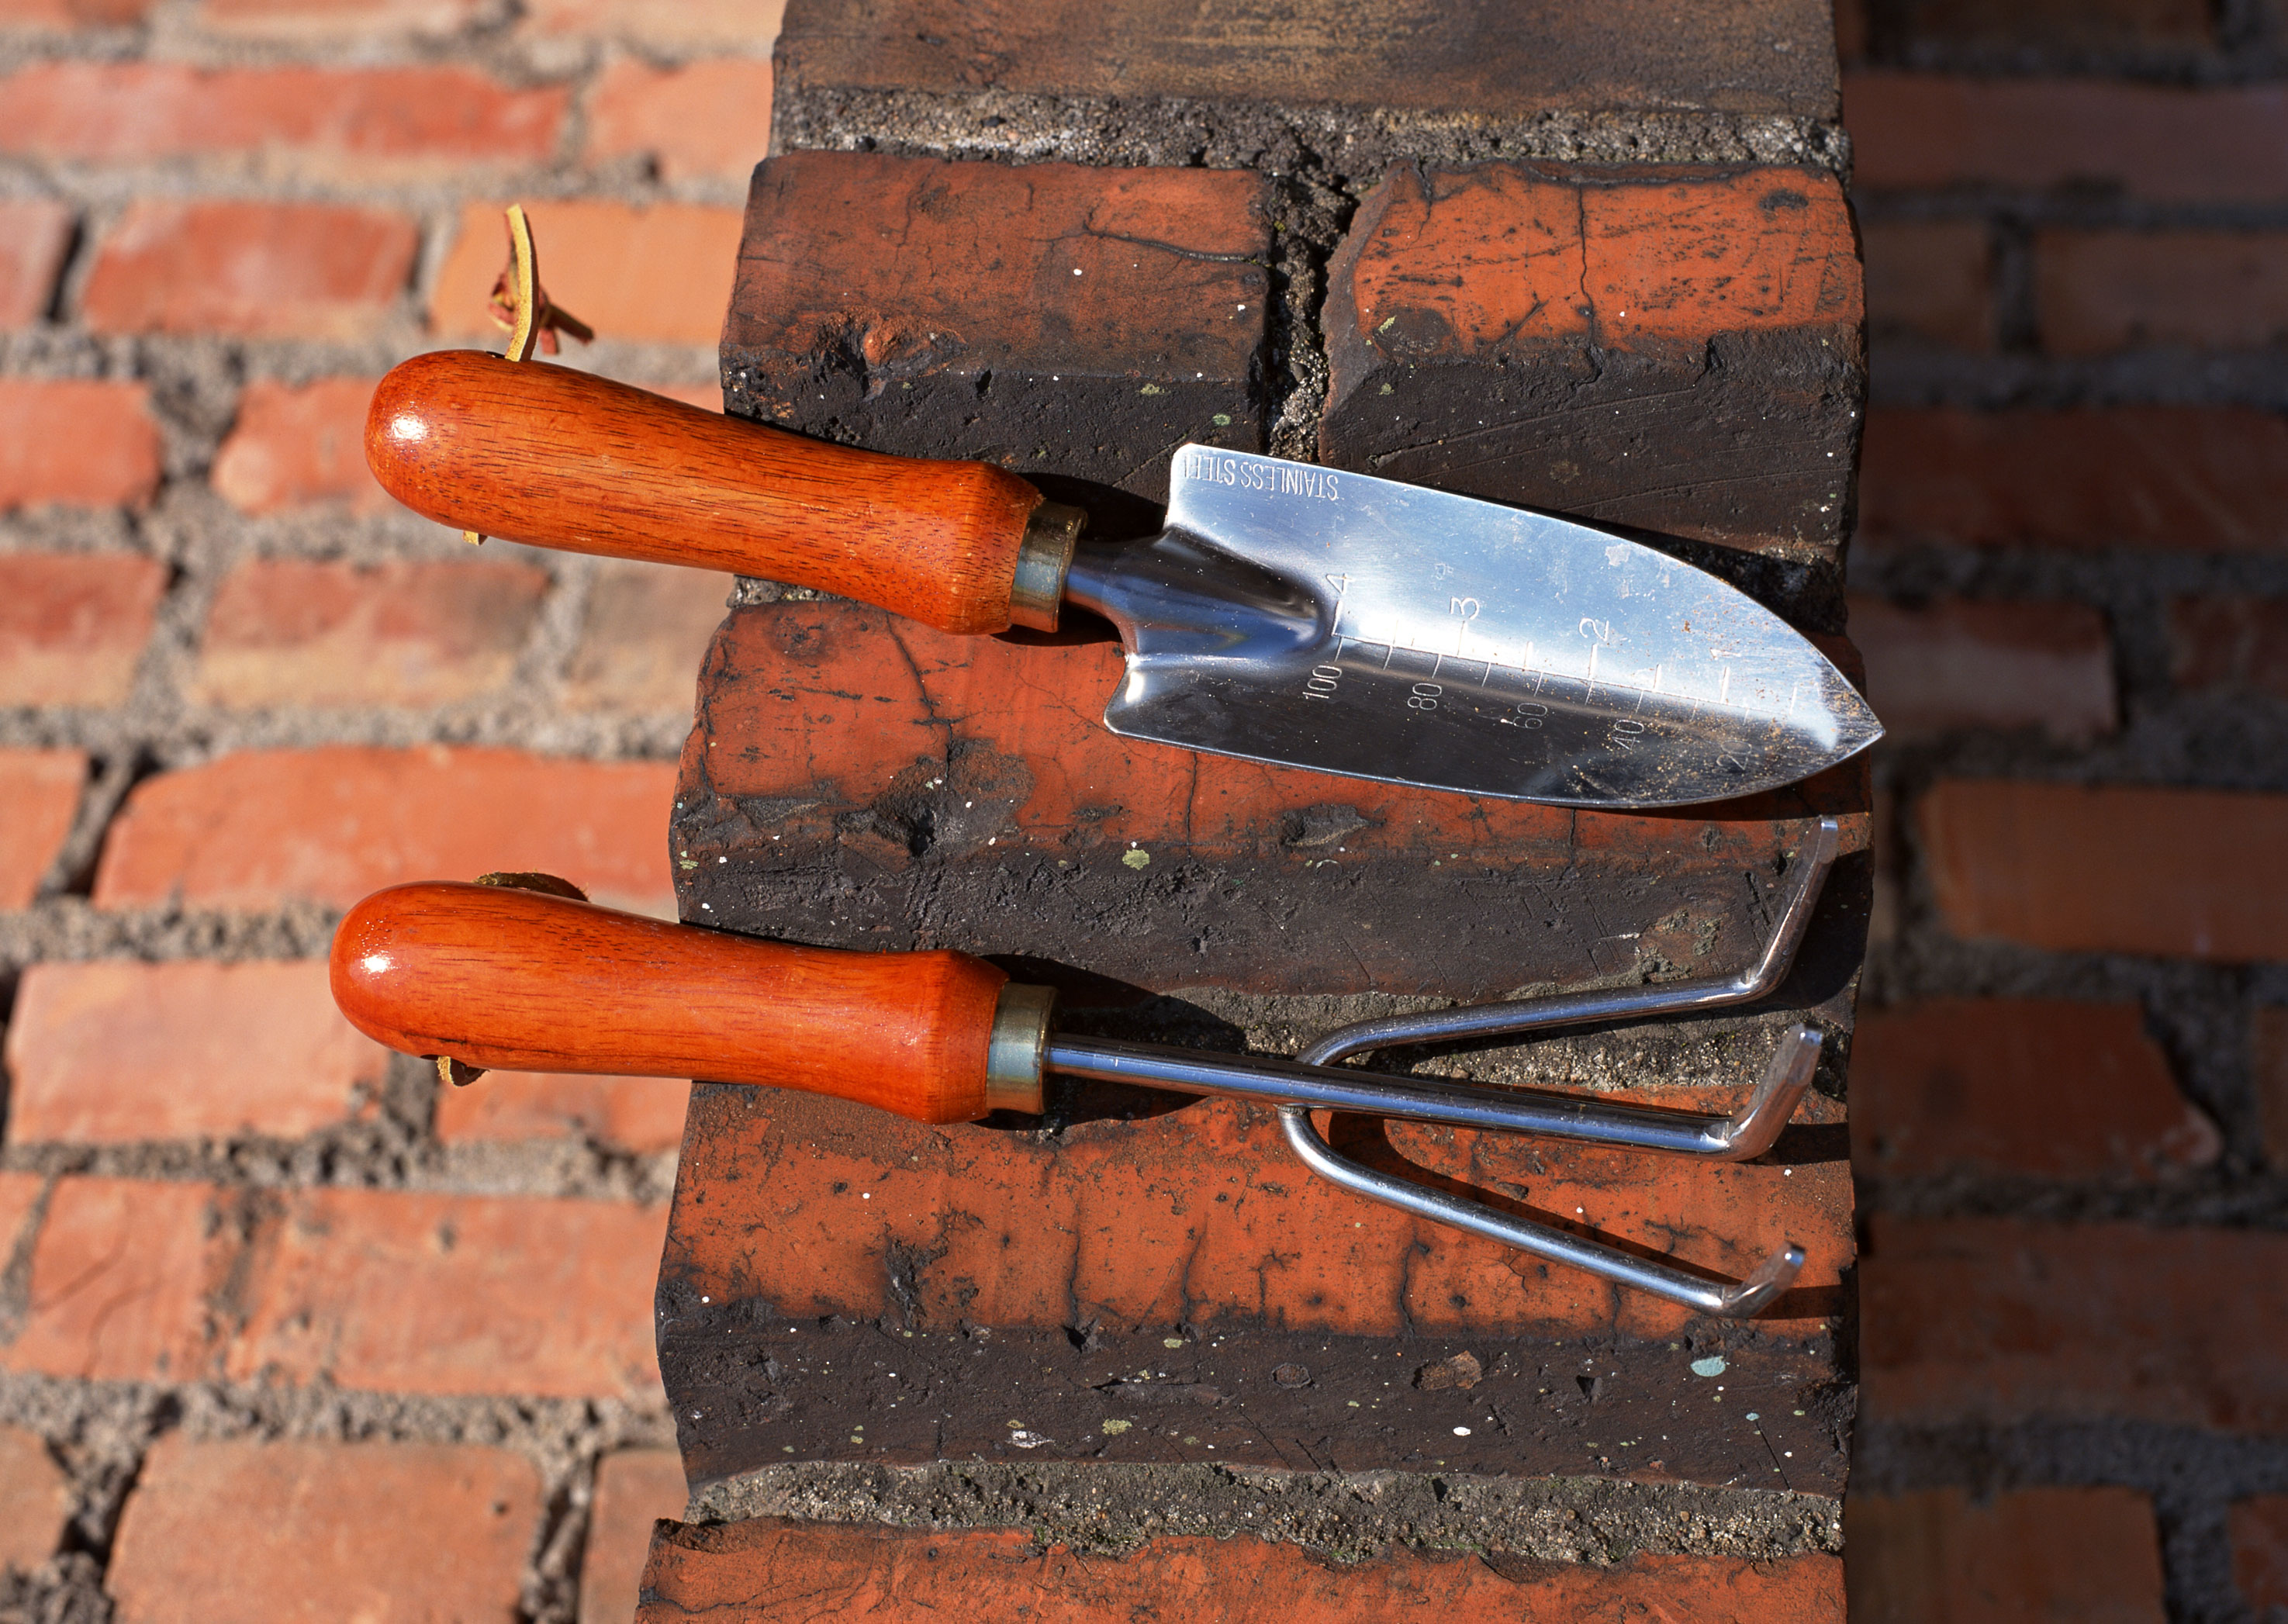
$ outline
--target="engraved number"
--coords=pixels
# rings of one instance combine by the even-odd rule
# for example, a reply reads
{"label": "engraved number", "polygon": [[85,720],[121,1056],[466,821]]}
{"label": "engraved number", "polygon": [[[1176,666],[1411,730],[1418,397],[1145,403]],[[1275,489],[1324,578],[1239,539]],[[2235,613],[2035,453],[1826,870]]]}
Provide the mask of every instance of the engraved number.
{"label": "engraved number", "polygon": [[1305,685],[1305,697],[1323,700],[1330,698],[1336,691],[1342,673],[1339,666],[1323,664],[1313,668],[1312,674]]}
{"label": "engraved number", "polygon": [[1498,718],[1502,725],[1516,726],[1529,730],[1542,728],[1548,713],[1548,706],[1536,701],[1528,701],[1516,705],[1516,715]]}
{"label": "engraved number", "polygon": [[1482,607],[1480,600],[1471,597],[1454,597],[1450,599],[1450,613],[1466,623],[1478,617]]}
{"label": "engraved number", "polygon": [[1411,693],[1406,701],[1407,707],[1422,711],[1434,710],[1438,708],[1439,697],[1442,693],[1442,685],[1436,683],[1426,682],[1412,685]]}
{"label": "engraved number", "polygon": [[1609,736],[1609,742],[1615,749],[1624,752],[1630,750],[1646,731],[1645,723],[1622,718],[1612,722]]}

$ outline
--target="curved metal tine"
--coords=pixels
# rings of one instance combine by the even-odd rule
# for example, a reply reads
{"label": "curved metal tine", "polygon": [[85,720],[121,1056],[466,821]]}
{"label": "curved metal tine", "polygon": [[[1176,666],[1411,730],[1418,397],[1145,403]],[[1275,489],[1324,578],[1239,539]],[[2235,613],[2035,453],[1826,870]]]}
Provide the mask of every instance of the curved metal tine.
{"label": "curved metal tine", "polygon": [[1802,1248],[1789,1241],[1740,1283],[1728,1285],[1706,1280],[1553,1227],[1528,1223],[1471,1202],[1383,1175],[1336,1153],[1319,1135],[1303,1106],[1280,1106],[1282,1125],[1291,1147],[1313,1171],[1355,1192],[1403,1210],[1585,1271],[1712,1316],[1741,1319],[1759,1312],[1791,1285],[1806,1259]]}
{"label": "curved metal tine", "polygon": [[1799,870],[1772,932],[1756,963],[1730,976],[1648,986],[1559,994],[1353,1023],[1326,1034],[1297,1058],[1305,1064],[1325,1065],[1371,1050],[1448,1039],[1482,1037],[1563,1025],[1680,1013],[1753,1001],[1775,990],[1793,965],[1822,888],[1840,849],[1838,820],[1823,818],[1795,865]]}
{"label": "curved metal tine", "polygon": [[1808,1026],[1797,1026],[1784,1035],[1767,1069],[1748,1098],[1731,1114],[1713,1120],[1701,1135],[1710,1148],[1696,1153],[1713,1161],[1743,1161],[1762,1155],[1777,1140],[1813,1081],[1823,1044],[1822,1034]]}
{"label": "curved metal tine", "polygon": [[[1827,817],[1818,824],[1774,929],[1755,964],[1730,977],[1583,994],[1567,994],[1351,1024],[1327,1034],[1297,1058],[1323,1066],[1377,1048],[1449,1038],[1490,1035],[1596,1020],[1668,1014],[1749,1002],[1774,991],[1791,969],[1839,846],[1839,823]],[[1801,1247],[1788,1241],[1740,1283],[1720,1286],[1561,1230],[1508,1216],[1484,1206],[1390,1177],[1338,1155],[1318,1134],[1305,1106],[1281,1105],[1282,1126],[1291,1149],[1314,1172],[1357,1194],[1717,1317],[1746,1318],[1759,1312],[1793,1283],[1806,1257]],[[1710,1119],[1699,1136],[1711,1160],[1744,1161],[1763,1153],[1776,1139],[1813,1078],[1823,1040],[1815,1030],[1799,1026],[1785,1035],[1750,1097],[1728,1117]]]}

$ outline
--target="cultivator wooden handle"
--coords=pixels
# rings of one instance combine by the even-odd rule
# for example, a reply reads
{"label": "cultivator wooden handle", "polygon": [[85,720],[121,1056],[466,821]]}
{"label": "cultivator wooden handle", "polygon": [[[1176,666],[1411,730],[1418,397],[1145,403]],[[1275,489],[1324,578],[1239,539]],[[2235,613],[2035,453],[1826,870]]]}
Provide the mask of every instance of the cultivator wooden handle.
{"label": "cultivator wooden handle", "polygon": [[[1046,1031],[1046,998],[1003,997],[1009,978],[985,962],[955,951],[868,955],[763,941],[631,915],[580,901],[493,884],[429,883],[393,886],[364,899],[342,922],[331,954],[331,987],[341,1011],[363,1033],[394,1050],[481,1068],[696,1078],[790,1088],[851,1099],[933,1124],[974,1120],[1002,1105],[1038,1109],[1039,1034]],[[995,1087],[989,1073],[997,1010],[1008,1002],[1016,1028],[1033,1028],[1030,1086]]]}
{"label": "cultivator wooden handle", "polygon": [[407,507],[456,528],[552,548],[757,575],[862,599],[951,633],[991,633],[1017,623],[1053,630],[1080,516],[1008,471],[987,463],[916,460],[849,448],[750,424],[570,368],[466,350],[418,355],[389,372],[375,392],[365,431],[368,462],[380,484]]}

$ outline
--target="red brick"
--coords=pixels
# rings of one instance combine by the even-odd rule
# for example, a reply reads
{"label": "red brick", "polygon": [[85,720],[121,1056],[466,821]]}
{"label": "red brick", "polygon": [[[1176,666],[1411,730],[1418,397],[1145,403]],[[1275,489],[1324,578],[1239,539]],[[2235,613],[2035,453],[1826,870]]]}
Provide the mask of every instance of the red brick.
{"label": "red brick", "polygon": [[47,503],[84,506],[146,505],[162,477],[159,429],[148,414],[148,390],[140,384],[0,377],[0,511]]}
{"label": "red brick", "polygon": [[2288,697],[2288,600],[2209,597],[2173,598],[2166,606],[2172,679],[2180,688],[2254,690]]}
{"label": "red brick", "polygon": [[415,220],[395,211],[308,203],[138,200],[103,238],[81,303],[89,326],[102,332],[200,332],[352,341],[366,338],[389,313],[408,284],[419,240]]}
{"label": "red brick", "polygon": [[1870,842],[1873,871],[1868,928],[1870,946],[1887,947],[1896,940],[1899,930],[1903,863],[1897,825],[1897,792],[1889,787],[1879,787],[1874,793],[1870,812]]}
{"label": "red brick", "polygon": [[[1320,772],[1126,742],[1101,726],[1097,707],[1121,680],[1121,650],[1111,641],[1031,646],[936,632],[855,605],[792,603],[731,614],[711,654],[702,719],[706,771],[692,779],[693,792],[784,802],[790,808],[769,825],[789,840],[834,839],[838,818],[872,802],[918,761],[941,762],[958,781],[964,759],[1025,764],[1021,776],[979,784],[1002,810],[958,835],[941,820],[934,852],[983,851],[983,839],[1015,837],[1074,858],[1142,838],[1202,854],[1283,853],[1294,815],[1324,802],[1330,780]],[[1770,820],[1838,812],[1852,845],[1861,839],[1855,781],[1831,802],[1773,812],[1732,802],[1689,834],[1675,820],[1567,811],[1521,802],[1484,803],[1349,780],[1341,794],[1366,821],[1345,838],[1348,852],[1397,852],[1430,861],[1465,847],[1487,864],[1568,867],[1619,852],[1632,866],[1687,861],[1722,849],[1747,863],[1768,862],[1791,842]],[[1357,953],[1279,968],[1284,991]],[[1421,972],[1393,963],[1376,970],[1411,981]],[[749,671],[769,674],[763,683],[731,678]]]}
{"label": "red brick", "polygon": [[1730,1558],[1643,1556],[1598,1567],[1399,1549],[1350,1565],[1255,1536],[1157,1538],[1123,1557],[1037,1546],[1023,1530],[896,1529],[759,1518],[723,1526],[676,1525],[660,1532],[646,1572],[640,1624],[700,1619],[760,1623],[840,1616],[1025,1619],[1028,1624],[1092,1624],[1109,1618],[1192,1624],[1251,1624],[1268,1615],[1331,1624],[1443,1614],[1455,1618],[1583,1620],[1689,1617],[1698,1624],[1842,1624],[1842,1562],[1823,1554],[1753,1564]]}
{"label": "red brick", "polygon": [[2144,201],[2179,203],[2272,202],[2288,199],[2288,91],[2276,84],[2174,88],[2102,77],[2052,80],[1866,73],[1846,77],[1845,119],[1853,137],[1855,185],[1871,192],[1986,185],[2026,189],[2101,189]]}
{"label": "red brick", "polygon": [[1525,23],[1511,7],[1445,7],[1434,27],[1418,20],[1426,13],[1374,6],[1297,6],[1292,0],[1227,0],[1174,26],[1162,0],[1043,0],[983,10],[968,0],[903,0],[859,10],[802,6],[792,11],[779,43],[784,93],[820,97],[804,110],[816,118],[848,91],[917,91],[957,97],[996,91],[1017,95],[1263,103],[1452,115],[1473,124],[1627,107],[1832,117],[1836,88],[1830,0],[1764,0],[1752,7],[1678,8],[1645,0],[1612,0],[1592,10],[1548,9]]}
{"label": "red brick", "polygon": [[2110,644],[2101,614],[2081,605],[1946,601],[1919,611],[1855,595],[1850,601],[1850,636],[1867,664],[1867,693],[1891,736],[1902,740],[1962,728],[2038,728],[2061,741],[2080,742],[2114,730],[2117,723]]}
{"label": "red brick", "polygon": [[1866,57],[1869,47],[1870,20],[1868,12],[1868,0],[1837,0],[1834,8],[1834,28],[1837,55],[1847,69],[1858,64]]}
{"label": "red brick", "polygon": [[[636,207],[616,202],[558,200],[534,203],[528,209],[539,257],[541,279],[552,300],[593,328],[600,337],[612,339],[713,345],[719,337],[738,257],[742,216],[738,210],[676,203]],[[439,333],[497,339],[500,333],[487,313],[490,291],[507,257],[502,207],[496,203],[464,204],[456,240],[435,284],[429,317]]]}
{"label": "red brick", "polygon": [[1328,270],[1329,401],[1319,440],[1323,461],[1400,479],[1736,545],[1839,545],[1860,379],[1861,271],[1847,209],[1835,178],[1791,168],[1660,170],[1640,177],[1549,165],[1492,164],[1457,171],[1394,169],[1362,202]]}
{"label": "red brick", "polygon": [[389,1052],[348,1026],[332,1005],[324,961],[232,963],[107,962],[35,964],[23,976],[5,1042],[12,1085],[7,1125],[9,1142],[117,1143],[262,1135],[293,1137],[351,1119],[383,1081]]}
{"label": "red brick", "polygon": [[0,1353],[4,1367],[85,1379],[318,1382],[365,1390],[632,1398],[656,1390],[649,1306],[666,1212],[615,1202],[322,1189],[245,1195],[197,1184],[70,1176],[59,1182],[36,1241],[25,1327]]}
{"label": "red brick", "polygon": [[671,1149],[680,1143],[688,1090],[686,1082],[667,1079],[576,1074],[487,1073],[477,1083],[441,1090],[436,1104],[434,1132],[444,1144],[576,1137],[640,1154]]}
{"label": "red brick", "polygon": [[39,1435],[18,1426],[0,1427],[0,1569],[35,1569],[56,1553],[76,1500],[69,1482]]}
{"label": "red brick", "polygon": [[806,151],[774,157],[755,173],[720,364],[763,416],[906,455],[978,456],[1116,485],[1156,501],[1166,497],[1169,448],[1188,440],[1253,448],[1260,444],[1263,412],[1248,381],[1257,373],[1268,318],[1269,181],[1245,170],[952,162],[870,154]]}
{"label": "red brick", "polygon": [[1861,542],[1937,542],[1995,546],[2163,549],[2190,553],[2268,551],[2288,545],[2288,421],[2270,413],[2228,408],[2156,407],[1977,414],[1951,409],[1875,409],[1868,416],[1861,480]]}
{"label": "red brick", "polygon": [[1919,1176],[1967,1170],[2036,1178],[2155,1178],[2215,1162],[2223,1147],[2216,1127],[2181,1097],[2163,1052],[2145,1030],[2142,1011],[2137,1006],[2004,1000],[1942,1000],[1889,1010],[1861,1010],[1851,1050],[1854,1153],[1863,1176]]}
{"label": "red brick", "polygon": [[[677,1207],[668,1264],[685,1287],[721,1301],[766,1300],[783,1314],[870,1318],[888,1311],[893,1256],[914,1258],[897,1309],[917,1327],[950,1329],[961,1321],[1051,1329],[1090,1314],[1122,1325],[1259,1323],[1294,1332],[1673,1337],[1692,1321],[1690,1311],[1377,1205],[1316,1179],[1298,1179],[1275,1120],[1220,1099],[1149,1120],[1076,1125],[1055,1145],[981,1129],[929,1129],[837,1100],[763,1089],[738,1101],[738,1129],[690,1134],[678,1174],[682,1188],[706,1192]],[[1785,1336],[1827,1314],[1852,1255],[1848,1168],[1844,1163],[1720,1168],[1496,1134],[1459,1133],[1392,1125],[1399,1154],[1440,1177],[1482,1186],[1529,1188],[1537,1208],[1572,1215],[1604,1237],[1737,1279],[1791,1239],[1809,1255],[1792,1303],[1761,1323]],[[1705,1110],[1704,1092],[1664,1089],[1626,1097]]]}
{"label": "red brick", "polygon": [[632,1398],[658,1391],[650,1304],[665,1224],[665,1209],[609,1201],[481,1197],[368,1190],[323,1189],[295,1192],[250,1244],[242,1289],[246,1315],[222,1359],[229,1380],[314,1383],[379,1391]]}
{"label": "red brick", "polygon": [[2213,46],[2216,38],[2210,8],[2200,0],[1911,0],[1895,14],[1895,50],[2062,52],[2201,51]]}
{"label": "red brick", "polygon": [[2051,231],[2037,234],[2034,248],[2035,298],[2040,344],[2059,355],[2091,355],[2141,346],[2187,346],[2200,349],[2263,348],[2288,339],[2288,233]]}
{"label": "red brick", "polygon": [[0,330],[32,326],[45,313],[73,233],[74,215],[68,205],[46,199],[0,200]]}
{"label": "red brick", "polygon": [[455,67],[350,71],[305,67],[203,70],[181,64],[75,60],[36,63],[0,80],[0,151],[38,161],[119,164],[205,154],[255,154],[268,171],[352,177],[402,176],[409,169],[445,175],[473,166],[537,164],[552,157],[569,106],[568,88],[512,89],[479,72]]}
{"label": "red brick", "polygon": [[56,1183],[33,1250],[26,1317],[13,1342],[0,1345],[0,1367],[82,1380],[196,1381],[208,1374],[215,1327],[212,1303],[224,1291],[240,1246],[231,1226],[230,1197],[209,1186],[105,1177],[64,1177]]}
{"label": "red brick", "polygon": [[2038,1488],[2001,1492],[1975,1501],[1961,1488],[1949,1487],[1894,1495],[1855,1495],[1845,1503],[1850,1614],[1855,1624],[2016,1624],[2033,1619],[2072,1619],[2083,1624],[2165,1624],[2168,1618],[2159,1536],[2149,1497],[2121,1487]]}
{"label": "red brick", "polygon": [[404,34],[430,36],[447,36],[489,18],[493,10],[484,0],[201,0],[197,13],[203,25],[218,33],[279,39],[362,38],[377,35]]}
{"label": "red brick", "polygon": [[149,7],[150,0],[0,0],[0,29],[55,30],[124,27],[141,22]]}
{"label": "red brick", "polygon": [[582,1563],[578,1624],[624,1624],[636,1614],[640,1581],[656,1518],[679,1519],[684,1514],[688,1493],[680,1456],[673,1450],[629,1450],[608,1454],[599,1465]]}
{"label": "red brick", "polygon": [[2250,1063],[2266,1160],[2274,1168],[2288,1168],[2288,1008],[2261,1005],[2251,1012]]}
{"label": "red brick", "polygon": [[538,1533],[543,1501],[539,1472],[528,1460],[504,1449],[462,1445],[276,1441],[198,1441],[171,1432],[151,1446],[123,1509],[105,1582],[124,1624],[195,1624],[227,1616],[269,1624],[424,1624],[432,1620],[511,1621],[520,1616],[524,1565]]}
{"label": "red brick", "polygon": [[1874,332],[1910,334],[1959,349],[1983,352],[1993,348],[1992,250],[1987,226],[1981,221],[1885,221],[1861,226],[1869,324]]}
{"label": "red brick", "polygon": [[48,868],[73,825],[87,776],[88,757],[78,750],[0,749],[0,825],[10,831],[8,839],[0,843],[0,910],[29,907]]}
{"label": "red brick", "polygon": [[767,47],[778,33],[785,0],[691,0],[672,7],[659,7],[640,0],[534,0],[523,11],[527,28],[545,34],[616,35],[652,46],[663,44],[720,44],[759,51]]}
{"label": "red brick", "polygon": [[2288,1298],[2258,1287],[2288,1270],[2288,1235],[2270,1232],[2094,1223],[2070,1225],[1990,1218],[1917,1219],[1877,1213],[1861,1265],[1863,1417],[1893,1427],[1974,1422],[2006,1426],[2038,1418],[2099,1418],[2270,1435],[2288,1432],[2288,1367],[2277,1356],[2288,1332]]}
{"label": "red brick", "polygon": [[160,775],[139,785],[114,824],[96,875],[95,903],[107,908],[180,905],[226,909],[263,909],[298,897],[345,907],[382,885],[417,878],[469,878],[495,869],[558,873],[610,904],[672,915],[665,826],[676,780],[672,763],[595,763],[498,749],[455,749],[435,746],[409,750],[346,747],[231,754],[204,766]]}
{"label": "red brick", "polygon": [[393,561],[369,566],[287,559],[256,559],[234,569],[218,591],[203,640],[199,664],[185,686],[194,701],[234,709],[349,706],[427,707],[467,700],[498,687],[509,678],[550,586],[548,575],[531,565],[504,561]]}
{"label": "red brick", "polygon": [[167,566],[156,560],[130,554],[0,554],[0,704],[115,706],[126,701],[168,577]]}
{"label": "red brick", "polygon": [[2288,1495],[2260,1495],[2236,1502],[2228,1511],[2235,1582],[2245,1604],[2256,1610],[2288,1608]]}
{"label": "red brick", "polygon": [[592,162],[634,155],[649,157],[660,177],[670,181],[704,177],[743,177],[767,154],[773,78],[767,59],[729,58],[700,61],[664,71],[625,58],[605,71],[589,107],[587,156]]}
{"label": "red brick", "polygon": [[1997,938],[2050,950],[2147,954],[2231,963],[2288,958],[2288,796],[2169,788],[2088,788],[2006,780],[1942,780],[1924,796],[1919,809],[1923,851],[1940,910],[1956,935]]}
{"label": "red brick", "polygon": [[362,445],[363,424],[377,380],[365,377],[335,377],[295,387],[272,380],[254,380],[241,393],[236,419],[212,466],[210,477],[214,489],[242,511],[257,515],[327,503],[342,503],[356,514],[390,511],[390,502],[365,463]]}
{"label": "red brick", "polygon": [[638,713],[689,712],[701,660],[725,614],[732,578],[711,573],[646,565],[608,564],[600,567],[591,585],[582,639],[567,671],[565,702],[574,709]]}

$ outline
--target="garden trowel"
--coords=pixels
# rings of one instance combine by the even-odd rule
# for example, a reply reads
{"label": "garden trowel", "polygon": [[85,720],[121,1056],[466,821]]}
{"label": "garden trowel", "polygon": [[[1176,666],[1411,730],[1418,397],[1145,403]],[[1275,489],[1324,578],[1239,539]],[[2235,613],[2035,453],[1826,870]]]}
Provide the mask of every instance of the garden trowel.
{"label": "garden trowel", "polygon": [[1148,539],[1105,544],[1082,540],[1083,515],[993,463],[907,459],[823,442],[718,415],[572,369],[473,352],[438,352],[404,362],[377,390],[367,427],[367,457],[382,485],[408,507],[453,527],[552,548],[729,571],[855,598],[951,633],[1054,629],[1067,603],[1109,620],[1125,645],[1127,671],[1103,718],[1114,733],[1204,751],[1469,795],[1607,809],[1690,804],[1755,793],[1793,782],[1848,757],[1881,736],[1875,716],[1834,665],[1784,621],[1737,590],[1653,548],[1563,519],[1342,471],[1195,444],[1175,451],[1164,531]]}

